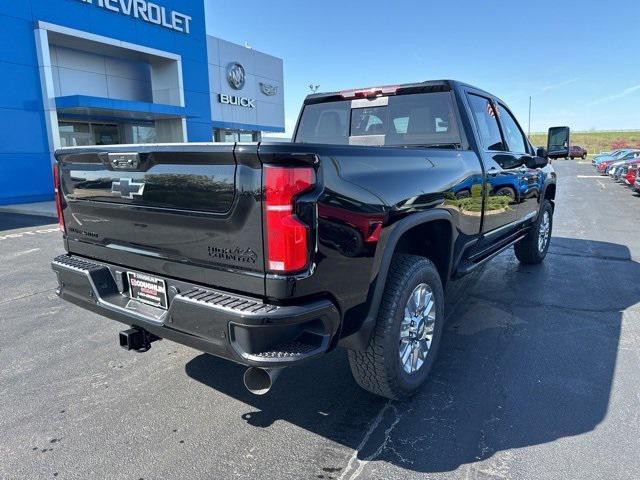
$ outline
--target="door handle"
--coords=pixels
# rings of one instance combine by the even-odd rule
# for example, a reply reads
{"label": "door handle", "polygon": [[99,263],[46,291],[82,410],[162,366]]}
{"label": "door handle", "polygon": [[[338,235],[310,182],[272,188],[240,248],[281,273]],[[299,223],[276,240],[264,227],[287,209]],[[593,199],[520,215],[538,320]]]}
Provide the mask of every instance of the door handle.
{"label": "door handle", "polygon": [[493,166],[492,167],[488,169],[487,174],[490,175],[494,176],[498,174],[500,171],[497,167]]}

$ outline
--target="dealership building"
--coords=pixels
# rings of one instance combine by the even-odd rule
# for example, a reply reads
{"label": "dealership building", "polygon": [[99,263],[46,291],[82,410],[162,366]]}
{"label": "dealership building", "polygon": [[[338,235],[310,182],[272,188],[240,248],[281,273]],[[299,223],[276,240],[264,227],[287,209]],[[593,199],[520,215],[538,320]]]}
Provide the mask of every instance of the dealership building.
{"label": "dealership building", "polygon": [[281,59],[206,34],[204,0],[21,0],[0,2],[0,191],[0,205],[52,200],[51,164],[54,151],[60,147],[136,143],[259,141],[262,132],[284,132],[283,64]]}

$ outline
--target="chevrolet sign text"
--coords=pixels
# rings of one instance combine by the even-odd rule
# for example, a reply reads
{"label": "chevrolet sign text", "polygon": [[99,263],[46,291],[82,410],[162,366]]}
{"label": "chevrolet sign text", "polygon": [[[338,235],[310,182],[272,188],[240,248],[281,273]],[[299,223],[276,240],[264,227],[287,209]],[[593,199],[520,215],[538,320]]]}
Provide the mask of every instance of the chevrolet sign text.
{"label": "chevrolet sign text", "polygon": [[188,34],[190,33],[190,24],[192,17],[176,11],[169,11],[164,7],[145,0],[78,0],[87,4],[93,4],[110,11],[137,18],[146,22],[162,26],[169,29]]}

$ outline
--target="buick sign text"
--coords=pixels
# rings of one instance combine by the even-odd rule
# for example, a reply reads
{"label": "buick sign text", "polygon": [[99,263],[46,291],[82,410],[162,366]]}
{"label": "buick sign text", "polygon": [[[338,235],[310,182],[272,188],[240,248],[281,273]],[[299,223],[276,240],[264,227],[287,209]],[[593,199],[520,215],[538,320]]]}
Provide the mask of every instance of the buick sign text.
{"label": "buick sign text", "polygon": [[245,98],[247,97],[242,97],[234,95],[223,94],[219,94],[219,99],[220,103],[224,104],[235,105],[250,108],[255,108],[255,99]]}

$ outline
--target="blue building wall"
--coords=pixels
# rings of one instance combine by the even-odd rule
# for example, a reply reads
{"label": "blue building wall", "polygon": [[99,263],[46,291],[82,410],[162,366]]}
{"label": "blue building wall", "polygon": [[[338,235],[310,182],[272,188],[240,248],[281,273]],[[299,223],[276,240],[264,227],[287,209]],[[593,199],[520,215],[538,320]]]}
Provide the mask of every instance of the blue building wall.
{"label": "blue building wall", "polygon": [[93,4],[85,3],[79,0],[0,0],[0,204],[32,202],[52,199],[50,151],[44,113],[34,29],[38,20],[177,54],[182,57],[188,141],[211,141],[212,128],[208,72],[204,0],[162,0],[156,1],[169,11],[176,10],[192,17],[190,34],[181,33],[131,17],[110,11]]}

